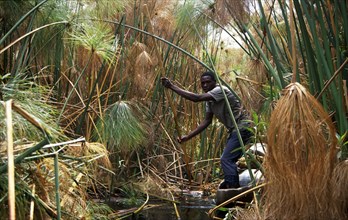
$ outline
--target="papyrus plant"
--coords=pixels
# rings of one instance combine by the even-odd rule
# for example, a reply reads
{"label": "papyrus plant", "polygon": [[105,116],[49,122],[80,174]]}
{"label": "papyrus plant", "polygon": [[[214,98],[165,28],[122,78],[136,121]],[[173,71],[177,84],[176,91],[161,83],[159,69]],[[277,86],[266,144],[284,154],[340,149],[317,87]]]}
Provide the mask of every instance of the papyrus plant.
{"label": "papyrus plant", "polygon": [[266,188],[265,197],[265,219],[299,219],[334,219],[333,211],[338,204],[332,201],[331,187],[330,183],[336,161],[337,145],[336,131],[329,115],[318,101],[301,85],[297,83],[292,83],[282,92],[284,93],[272,114],[268,132],[268,153],[265,162],[266,177],[269,184]]}

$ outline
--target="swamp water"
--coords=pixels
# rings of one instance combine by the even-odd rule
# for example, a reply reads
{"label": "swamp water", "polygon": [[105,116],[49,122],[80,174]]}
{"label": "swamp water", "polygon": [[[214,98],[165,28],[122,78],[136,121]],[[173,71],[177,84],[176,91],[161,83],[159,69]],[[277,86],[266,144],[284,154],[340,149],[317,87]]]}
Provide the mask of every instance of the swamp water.
{"label": "swamp water", "polygon": [[[181,198],[176,200],[179,202],[176,206],[180,216],[180,220],[209,220],[208,211],[215,206],[214,201],[215,196],[203,196],[201,191],[188,191],[184,192]],[[157,202],[153,203],[150,201],[147,205],[154,205],[154,207],[140,211],[137,215],[135,215],[122,219],[131,220],[178,220],[173,204],[169,202],[165,202],[161,203]],[[119,209],[118,205],[112,202],[108,202],[108,205],[116,210],[120,210]]]}

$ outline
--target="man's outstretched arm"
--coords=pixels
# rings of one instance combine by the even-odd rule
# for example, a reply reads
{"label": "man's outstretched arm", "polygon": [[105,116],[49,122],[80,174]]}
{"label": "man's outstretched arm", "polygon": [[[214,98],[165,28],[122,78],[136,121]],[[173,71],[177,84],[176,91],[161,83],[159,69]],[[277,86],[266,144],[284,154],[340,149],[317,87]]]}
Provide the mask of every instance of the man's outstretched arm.
{"label": "man's outstretched arm", "polygon": [[194,102],[207,101],[214,100],[214,99],[209,93],[197,94],[183,89],[172,83],[168,78],[164,77],[161,78],[161,79],[163,86],[172,90],[179,95],[189,100]]}
{"label": "man's outstretched arm", "polygon": [[213,115],[213,113],[211,112],[207,112],[203,121],[199,124],[197,128],[191,131],[190,133],[179,138],[178,139],[179,143],[181,143],[189,140],[200,133],[210,125],[212,121]]}

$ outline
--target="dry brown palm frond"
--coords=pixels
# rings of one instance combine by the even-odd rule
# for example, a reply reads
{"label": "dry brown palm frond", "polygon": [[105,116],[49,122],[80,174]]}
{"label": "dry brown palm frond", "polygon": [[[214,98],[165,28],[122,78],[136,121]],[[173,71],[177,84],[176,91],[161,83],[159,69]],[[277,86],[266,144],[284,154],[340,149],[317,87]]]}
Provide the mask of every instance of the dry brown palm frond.
{"label": "dry brown palm frond", "polygon": [[317,100],[301,85],[297,83],[292,83],[285,88],[283,96],[279,101],[271,117],[268,133],[268,154],[265,160],[266,177],[271,184],[266,187],[265,198],[265,215],[266,219],[334,219],[334,216],[330,215],[331,211],[334,207],[331,194],[330,181],[334,167],[337,143],[334,126],[328,114]]}
{"label": "dry brown palm frond", "polygon": [[260,92],[261,92],[262,88],[262,84],[268,83],[267,82],[267,71],[264,64],[261,60],[262,59],[251,59],[245,64],[247,73],[248,71],[248,76],[253,80],[259,82],[260,84],[255,86],[255,89]]}
{"label": "dry brown palm frond", "polygon": [[175,24],[174,20],[175,21],[174,15],[172,13],[173,10],[170,8],[166,8],[168,9],[160,10],[156,11],[154,16],[152,20],[154,28],[155,33],[154,34],[161,36],[165,38],[169,38],[174,32]]}
{"label": "dry brown palm frond", "polygon": [[241,0],[237,1],[233,0],[218,0],[216,4],[218,8],[218,11],[224,11],[221,9],[226,8],[225,10],[227,10],[230,16],[236,21],[238,21],[238,23],[242,23],[246,24],[248,20],[249,16],[249,10],[247,6],[248,5],[248,1],[246,0]]}
{"label": "dry brown palm frond", "polygon": [[154,0],[144,8],[144,13],[149,17],[151,24],[153,27],[154,34],[167,38],[171,37],[174,32],[175,24],[174,10],[175,8],[174,2],[169,0],[165,0],[159,1]]}
{"label": "dry brown palm frond", "polygon": [[[76,216],[87,208],[87,189],[86,191],[87,186],[85,184],[81,184],[79,175],[82,174],[77,170],[72,170],[65,162],[59,161],[59,172],[60,196],[62,199],[60,205],[63,205],[62,208],[69,213],[74,213]],[[85,181],[86,176],[82,175]],[[76,184],[76,182],[79,183],[80,184]]]}
{"label": "dry brown palm frond", "polygon": [[48,177],[50,168],[53,168],[49,166],[47,166],[47,161],[50,159],[45,159],[43,160],[37,164],[36,169],[33,169],[31,175],[32,176],[30,184],[31,184],[35,185],[36,190],[36,195],[44,202],[51,205],[51,201],[53,197],[50,197],[50,192],[54,192],[54,183],[50,181],[49,181]]}
{"label": "dry brown palm frond", "polygon": [[130,51],[130,57],[136,57],[142,52],[147,50],[148,48],[146,44],[136,41],[132,44]]}
{"label": "dry brown palm frond", "polygon": [[[228,5],[229,3],[224,0],[217,0],[209,5],[207,8],[206,13],[213,19],[221,25],[224,26],[226,26],[232,18],[230,14],[229,8]],[[240,5],[240,1],[238,1],[237,3],[238,7]]]}
{"label": "dry brown palm frond", "polygon": [[[92,142],[86,142],[82,144],[78,143],[79,144],[70,144],[65,153],[71,156],[76,156],[76,158],[80,157],[84,157],[87,160],[89,160],[89,164],[88,162],[89,167],[97,167],[98,165],[102,166],[106,168],[111,168],[111,163],[108,156],[109,152],[106,148],[106,146],[100,143]],[[99,158],[95,160],[92,159],[95,158]]]}
{"label": "dry brown palm frond", "polygon": [[108,156],[109,152],[106,147],[106,146],[100,143],[95,142],[89,143],[91,142],[86,142],[87,150],[86,148],[87,154],[94,155],[92,154],[96,155],[103,156],[96,160],[96,162],[97,164],[103,166],[107,168],[112,168],[111,163]]}
{"label": "dry brown palm frond", "polygon": [[143,51],[138,55],[135,63],[136,67],[137,70],[137,67],[143,68],[147,68],[146,69],[152,66],[153,65],[152,60],[149,54],[149,53],[144,50],[145,51]]}
{"label": "dry brown palm frond", "polygon": [[245,75],[251,80],[242,80],[242,78],[237,78],[237,83],[240,89],[241,93],[242,102],[247,110],[250,112],[253,111],[260,113],[261,108],[266,98],[262,91],[265,84],[267,80],[267,75],[265,67],[261,60],[251,60],[246,63],[246,70]]}
{"label": "dry brown palm frond", "polygon": [[135,96],[136,97],[142,97],[145,95],[148,84],[151,80],[153,75],[153,67],[152,69],[154,63],[152,58],[148,51],[149,49],[147,44],[135,41],[132,45],[127,61],[127,74],[134,84],[135,85],[131,87],[131,91],[129,93],[131,97]]}
{"label": "dry brown palm frond", "polygon": [[[104,144],[93,142],[84,142],[83,144],[79,143],[71,144],[66,148],[65,153],[68,156],[76,158],[77,161],[82,160],[86,163],[79,163],[71,162],[71,166],[77,166],[82,170],[70,171],[71,167],[69,168],[68,173],[71,173],[72,177],[68,177],[64,178],[70,180],[74,179],[74,182],[68,182],[66,190],[65,198],[70,198],[64,201],[69,201],[74,195],[77,190],[82,196],[84,191],[88,184],[92,185],[96,184],[101,186],[110,184],[111,178],[110,174],[112,166],[109,157],[109,153]],[[68,208],[72,205],[67,205]],[[84,175],[87,173],[89,175]]]}
{"label": "dry brown palm frond", "polygon": [[128,7],[126,12],[127,16],[127,23],[132,25],[141,22],[141,25],[147,26],[149,21],[154,27],[154,34],[161,36],[165,38],[171,36],[174,32],[174,25],[175,21],[174,17],[175,7],[176,1],[164,0],[159,1],[157,0],[149,0],[145,2],[140,1],[134,4],[134,7]]}
{"label": "dry brown palm frond", "polygon": [[333,203],[336,203],[338,209],[334,210],[336,216],[341,216],[343,220],[344,219],[348,219],[348,186],[347,188],[348,180],[348,160],[345,160],[336,165],[333,175],[332,180],[333,199]]}
{"label": "dry brown palm frond", "polygon": [[[75,183],[74,176],[76,175],[76,171],[71,170],[65,163],[59,162],[59,193],[61,198],[67,198],[65,204],[62,208],[65,212],[68,212],[74,215],[79,213],[86,208],[86,204],[87,198],[86,190],[81,185],[77,185],[74,189],[74,191],[69,191],[70,187]],[[55,201],[54,179],[54,172],[55,168],[54,163],[54,158],[44,158],[37,166],[38,168],[35,177],[40,177],[39,179],[33,178],[33,182],[35,185],[37,194],[41,200],[42,200],[47,204],[52,206],[56,206]]]}
{"label": "dry brown palm frond", "polygon": [[134,83],[136,92],[138,96],[138,97],[142,97],[147,94],[146,93],[153,83],[154,78],[156,75],[152,67],[153,67],[153,61],[149,53],[145,51],[142,51],[138,56],[135,63],[134,72]]}
{"label": "dry brown palm frond", "polygon": [[[90,143],[86,142],[85,144],[70,144],[63,153],[71,158],[75,157],[76,160],[68,161],[70,160],[59,160],[59,184],[60,186],[59,191],[61,199],[61,203],[60,204],[63,211],[72,215],[78,215],[89,212],[88,201],[87,187],[91,186],[90,182],[94,179],[97,184],[101,183],[102,184],[108,183],[109,178],[104,178],[100,172],[100,166],[110,168],[111,164],[108,158],[108,152],[103,144],[95,143]],[[37,195],[45,202],[54,206],[55,199],[54,180],[54,172],[51,171],[55,170],[53,157],[44,159],[37,165],[38,169],[36,169],[35,178],[32,178],[36,188]],[[80,169],[73,169],[78,167]]]}

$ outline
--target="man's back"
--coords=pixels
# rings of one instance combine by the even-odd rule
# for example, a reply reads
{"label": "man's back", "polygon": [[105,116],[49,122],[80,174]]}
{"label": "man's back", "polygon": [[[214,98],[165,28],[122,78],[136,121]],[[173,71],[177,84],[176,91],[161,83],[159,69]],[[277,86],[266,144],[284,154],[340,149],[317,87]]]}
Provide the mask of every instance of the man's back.
{"label": "man's back", "polygon": [[[227,127],[230,131],[234,130],[234,125],[232,120],[228,109],[228,105],[225,101],[223,93],[220,86],[218,84],[215,88],[208,92],[208,93],[212,95],[215,100],[216,101],[210,101],[206,102],[206,111],[209,112],[213,112],[216,118]],[[244,127],[248,123],[244,121],[248,119],[248,115],[243,110],[240,102],[227,87],[223,86],[222,87],[225,92],[232,110],[234,116],[239,128]]]}

